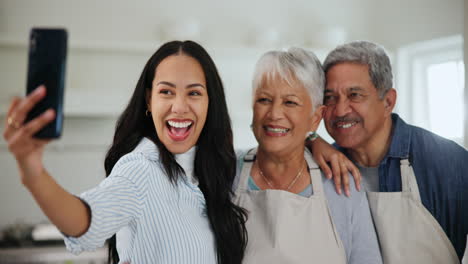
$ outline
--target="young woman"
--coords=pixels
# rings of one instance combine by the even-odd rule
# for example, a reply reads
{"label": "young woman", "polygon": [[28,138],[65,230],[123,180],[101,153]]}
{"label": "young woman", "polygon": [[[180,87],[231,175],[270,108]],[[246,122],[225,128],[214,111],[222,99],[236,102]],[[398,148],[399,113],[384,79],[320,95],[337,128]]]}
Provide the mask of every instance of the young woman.
{"label": "young woman", "polygon": [[[212,59],[199,44],[189,41],[174,41],[162,45],[146,64],[127,107],[118,120],[113,142],[105,158],[106,179],[96,187],[76,197],[58,185],[44,167],[42,160],[44,148],[49,141],[36,139],[32,136],[53,119],[55,114],[50,110],[30,122],[24,123],[25,117],[32,107],[46,95],[46,88],[40,87],[26,98],[14,99],[10,105],[4,136],[11,152],[17,160],[22,182],[48,217],[66,236],[65,241],[69,250],[76,253],[101,247],[108,238],[113,236],[111,262],[148,263],[241,263],[246,245],[245,212],[231,202],[231,187],[235,176],[236,160],[232,144],[232,133],[222,83]],[[119,241],[119,235],[127,237],[126,241]]]}

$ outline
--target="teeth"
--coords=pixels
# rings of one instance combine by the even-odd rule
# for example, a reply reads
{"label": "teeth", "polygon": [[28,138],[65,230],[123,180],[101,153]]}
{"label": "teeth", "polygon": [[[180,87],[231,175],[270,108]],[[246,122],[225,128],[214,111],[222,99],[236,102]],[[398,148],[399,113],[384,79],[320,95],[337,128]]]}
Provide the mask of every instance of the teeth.
{"label": "teeth", "polygon": [[267,131],[277,133],[285,133],[289,131],[289,129],[276,128],[266,127]]}
{"label": "teeth", "polygon": [[336,125],[339,127],[342,128],[349,128],[355,125],[357,122],[352,122],[354,123],[348,123]]}
{"label": "teeth", "polygon": [[177,122],[169,120],[168,123],[171,126],[177,128],[185,128],[191,125],[192,123],[192,121]]}

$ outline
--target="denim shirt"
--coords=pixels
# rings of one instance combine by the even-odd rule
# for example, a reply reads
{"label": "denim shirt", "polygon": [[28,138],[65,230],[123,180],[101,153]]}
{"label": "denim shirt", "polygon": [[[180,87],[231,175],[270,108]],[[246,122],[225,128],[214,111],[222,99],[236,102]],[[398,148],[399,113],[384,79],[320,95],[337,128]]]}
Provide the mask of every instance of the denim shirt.
{"label": "denim shirt", "polygon": [[[392,118],[393,125],[392,140],[388,152],[380,163],[378,171],[379,175],[379,188],[381,192],[401,192],[402,186],[400,168],[400,160],[408,159],[413,168],[417,181],[421,198],[423,204],[439,223],[452,243],[460,259],[463,257],[468,231],[468,151],[454,142],[421,128],[406,124],[398,115],[393,113]],[[346,154],[345,149],[335,145],[341,151]]]}

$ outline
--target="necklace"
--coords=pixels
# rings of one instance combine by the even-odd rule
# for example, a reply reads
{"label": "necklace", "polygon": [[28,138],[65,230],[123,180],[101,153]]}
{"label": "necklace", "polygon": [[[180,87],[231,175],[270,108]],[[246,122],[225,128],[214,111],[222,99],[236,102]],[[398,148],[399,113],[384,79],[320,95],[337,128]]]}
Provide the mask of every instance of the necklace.
{"label": "necklace", "polygon": [[[286,191],[288,191],[293,187],[296,182],[300,177],[302,174],[304,167],[303,165],[302,167],[290,184],[288,186],[286,189]],[[273,189],[278,189],[272,186],[274,185],[265,177],[265,176],[260,168],[259,164],[257,162],[257,164],[259,171],[260,174],[265,181],[267,183],[269,187]]]}

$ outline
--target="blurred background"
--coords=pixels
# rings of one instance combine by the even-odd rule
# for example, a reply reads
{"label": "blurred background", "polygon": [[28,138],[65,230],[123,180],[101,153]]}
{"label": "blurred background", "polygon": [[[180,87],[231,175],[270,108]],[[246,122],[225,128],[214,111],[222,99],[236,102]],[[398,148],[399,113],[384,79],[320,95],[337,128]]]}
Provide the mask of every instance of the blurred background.
{"label": "blurred background", "polygon": [[[466,74],[463,53],[468,54],[468,45],[463,43],[463,36],[467,34],[466,7],[463,0],[350,0],[290,0],[286,1],[256,0],[219,1],[211,0],[189,1],[140,0],[136,1],[112,0],[44,0],[38,1],[16,0],[0,0],[0,118],[2,132],[9,102],[13,96],[25,94],[28,37],[31,27],[63,27],[68,30],[69,38],[66,84],[64,133],[61,140],[53,143],[46,149],[45,162],[50,173],[67,189],[77,194],[95,185],[105,177],[103,166],[104,155],[112,139],[115,122],[130,97],[145,63],[155,50],[166,41],[191,39],[200,42],[212,56],[224,82],[234,133],[236,147],[241,149],[255,146],[255,140],[249,128],[251,120],[251,81],[254,64],[261,54],[269,50],[298,46],[313,50],[321,60],[338,44],[359,39],[381,43],[390,54],[394,70],[394,83],[398,93],[396,111],[408,122],[428,129],[467,147],[468,138]],[[15,223],[35,224],[47,221],[27,191],[21,186],[15,162],[2,138],[0,142],[0,230]],[[332,141],[321,124],[319,134],[328,140]]]}

